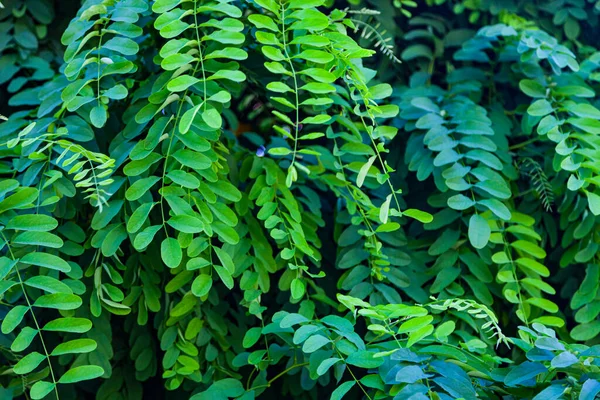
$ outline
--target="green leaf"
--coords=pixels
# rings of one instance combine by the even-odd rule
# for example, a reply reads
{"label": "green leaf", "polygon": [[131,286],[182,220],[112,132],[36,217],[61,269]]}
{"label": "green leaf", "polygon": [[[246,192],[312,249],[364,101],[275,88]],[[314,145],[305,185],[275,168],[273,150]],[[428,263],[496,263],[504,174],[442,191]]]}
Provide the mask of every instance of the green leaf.
{"label": "green leaf", "polygon": [[583,103],[575,103],[573,104],[565,104],[565,108],[570,112],[578,117],[587,118],[600,119],[600,110],[593,106],[589,104]]}
{"label": "green leaf", "polygon": [[482,217],[478,214],[473,214],[469,220],[468,234],[469,240],[472,246],[478,249],[481,249],[485,247],[489,241],[491,234],[491,229],[486,219]]}
{"label": "green leaf", "polygon": [[438,325],[435,331],[435,337],[439,340],[447,337],[454,332],[455,328],[455,322],[453,321],[447,321],[443,323],[439,325]]}
{"label": "green leaf", "polygon": [[73,310],[78,308],[82,304],[82,300],[77,296],[72,294],[64,293],[55,293],[43,295],[37,298],[33,305],[36,307],[49,308],[61,310]]}
{"label": "green leaf", "polygon": [[509,210],[503,203],[496,199],[485,199],[480,201],[477,203],[486,207],[491,211],[498,217],[508,222],[511,218],[511,214]]}
{"label": "green leaf", "polygon": [[401,324],[398,330],[399,334],[405,333],[409,333],[420,329],[425,326],[430,325],[433,320],[433,316],[429,315],[425,315],[427,316],[423,316],[409,319],[405,322]]}
{"label": "green leaf", "polygon": [[29,309],[30,308],[22,305],[16,305],[8,311],[8,312],[4,317],[1,327],[1,332],[6,335],[12,332],[21,322]]}
{"label": "green leaf", "polygon": [[36,400],[41,399],[48,395],[52,391],[56,388],[54,383],[43,381],[38,381],[33,384],[30,391],[30,395],[32,399]]}
{"label": "green leaf", "polygon": [[254,327],[250,329],[249,329],[244,336],[243,341],[242,343],[244,348],[251,348],[257,343],[261,336],[262,330],[262,328],[258,327]]}
{"label": "green leaf", "polygon": [[116,36],[103,43],[102,48],[112,50],[127,56],[135,55],[139,50],[138,44],[134,41],[128,38]]}
{"label": "green leaf", "polygon": [[426,212],[415,209],[408,209],[404,211],[403,210],[403,215],[405,215],[412,218],[418,220],[419,222],[426,223],[424,224],[429,223],[433,221],[433,216],[430,214]]}
{"label": "green leaf", "polygon": [[356,181],[357,187],[361,187],[362,186],[367,175],[376,158],[376,156],[374,155],[370,157],[366,163],[362,165],[357,175]]}
{"label": "green leaf", "polygon": [[75,339],[73,340],[67,341],[60,344],[55,347],[51,354],[53,356],[57,356],[67,354],[88,353],[93,351],[98,347],[95,341],[91,339]]}
{"label": "green leaf", "polygon": [[160,177],[152,176],[150,177],[141,179],[136,181],[129,187],[125,193],[125,198],[130,201],[134,201],[139,199],[141,197],[155,184],[160,180]]}
{"label": "green leaf", "polygon": [[67,273],[71,271],[71,266],[65,261],[59,257],[51,254],[45,253],[36,252],[32,252],[23,256],[19,261],[20,263],[25,264],[39,266],[45,268]]}
{"label": "green leaf", "polygon": [[600,196],[594,193],[587,191],[585,191],[588,201],[588,205],[590,210],[595,216],[600,215]]}
{"label": "green leaf", "polygon": [[259,29],[267,29],[278,33],[278,27],[271,18],[265,15],[253,14],[248,17],[249,21],[253,24]]}
{"label": "green leaf", "polygon": [[167,222],[170,226],[177,230],[181,232],[188,233],[201,233],[204,229],[204,225],[202,221],[198,218],[194,216],[182,214],[183,215],[176,215],[170,218]]}
{"label": "green leaf", "polygon": [[151,211],[155,204],[153,203],[145,203],[140,206],[132,213],[127,222],[127,233],[136,233],[141,228],[148,218]]}
{"label": "green leaf", "polygon": [[53,234],[46,232],[40,232],[30,231],[19,234],[13,238],[13,243],[23,245],[42,246],[52,248],[61,248],[64,244],[63,240],[59,237]]}
{"label": "green leaf", "polygon": [[534,80],[524,79],[519,82],[519,88],[527,95],[534,98],[546,98],[546,88],[536,81]]}
{"label": "green leaf", "polygon": [[39,366],[42,361],[46,360],[45,356],[37,352],[33,352],[28,354],[19,361],[13,368],[14,373],[21,375],[27,374],[33,371]]}
{"label": "green leaf", "polygon": [[511,243],[511,246],[528,254],[538,259],[542,259],[546,257],[546,252],[541,248],[535,244],[525,240],[518,240]]}
{"label": "green leaf", "polygon": [[424,338],[430,335],[434,332],[434,328],[432,325],[428,325],[420,328],[410,333],[408,337],[407,346],[408,348],[422,340]]}
{"label": "green leaf", "polygon": [[75,333],[84,333],[89,331],[92,327],[91,321],[85,318],[65,317],[67,318],[59,318],[48,322],[41,330],[48,331],[58,332]]}
{"label": "green leaf", "polygon": [[186,149],[181,149],[174,153],[173,156],[176,160],[182,164],[195,170],[204,170],[210,168],[212,164],[211,160],[203,154]]}
{"label": "green leaf", "polygon": [[50,276],[42,275],[37,275],[29,278],[24,282],[26,286],[32,287],[43,290],[50,293],[67,293],[71,295],[72,291],[70,287],[64,283]]}
{"label": "green leaf", "polygon": [[590,118],[570,118],[566,121],[570,124],[582,130],[582,131],[590,133],[596,135],[600,134],[600,121]]}
{"label": "green leaf", "polygon": [[212,278],[210,275],[202,274],[195,278],[192,284],[191,288],[192,292],[195,296],[200,297],[206,296],[209,292],[212,286]]}
{"label": "green leaf", "polygon": [[59,383],[66,384],[79,382],[87,380],[91,380],[99,377],[104,374],[104,369],[98,366],[94,365],[85,365],[72,368],[60,377]]}
{"label": "green leaf", "polygon": [[300,299],[304,296],[306,289],[305,284],[303,280],[299,278],[296,278],[292,280],[291,285],[291,294],[293,299]]}
{"label": "green leaf", "polygon": [[[333,60],[333,56],[329,53],[319,50],[305,50],[296,56],[296,57],[304,60],[316,63],[323,64],[327,63]],[[274,60],[277,61],[279,60]]]}
{"label": "green leaf", "polygon": [[555,313],[559,310],[557,305],[549,300],[541,298],[535,297],[531,297],[533,298],[526,299],[527,303],[531,304],[546,311],[550,313]]}
{"label": "green leaf", "polygon": [[172,92],[179,92],[187,90],[191,86],[196,84],[201,81],[197,78],[187,75],[182,75],[177,77],[170,81],[167,85],[167,89]]}
{"label": "green leaf", "polygon": [[386,199],[381,206],[379,210],[379,217],[380,221],[384,224],[386,224],[388,220],[390,206],[392,198],[392,194],[391,194],[386,197]]}
{"label": "green leaf", "polygon": [[161,246],[161,258],[167,267],[172,268],[176,268],[181,263],[183,256],[182,250],[180,244],[176,239],[172,238],[167,238],[162,241]]}
{"label": "green leaf", "polygon": [[21,331],[13,341],[10,348],[14,352],[20,352],[28,348],[31,343],[38,333],[38,330],[28,327],[24,327]]}
{"label": "green leaf", "polygon": [[45,232],[50,231],[54,229],[58,226],[58,221],[53,217],[41,214],[28,214],[26,215],[20,215],[16,216],[9,221],[6,226],[6,229],[10,229],[28,231]]}
{"label": "green leaf", "polygon": [[380,357],[376,358],[374,357],[376,353],[364,350],[360,350],[354,352],[350,354],[346,360],[347,364],[355,366],[362,368],[369,369],[377,368],[384,363],[384,359]]}
{"label": "green leaf", "polygon": [[20,209],[25,208],[29,208],[32,204],[38,197],[38,190],[34,188],[20,188],[17,192],[11,195],[0,202],[0,214],[8,210]]}
{"label": "green leaf", "polygon": [[202,118],[205,123],[210,127],[214,129],[220,129],[222,125],[222,120],[221,116],[218,111],[214,108],[213,107],[209,107],[204,111],[202,113]]}

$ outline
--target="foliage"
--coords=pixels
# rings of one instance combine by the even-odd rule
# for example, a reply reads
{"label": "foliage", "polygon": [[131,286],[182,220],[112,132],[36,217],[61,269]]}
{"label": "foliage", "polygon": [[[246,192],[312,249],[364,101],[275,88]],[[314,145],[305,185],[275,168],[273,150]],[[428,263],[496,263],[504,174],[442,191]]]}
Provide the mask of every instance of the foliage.
{"label": "foliage", "polygon": [[595,399],[600,393],[600,273],[597,219],[600,214],[600,107],[594,95],[600,81],[600,54],[596,49],[600,3],[589,0],[525,1],[291,0],[1,0],[0,7],[0,389],[1,398],[194,399],[252,399],[258,397],[404,399]]}

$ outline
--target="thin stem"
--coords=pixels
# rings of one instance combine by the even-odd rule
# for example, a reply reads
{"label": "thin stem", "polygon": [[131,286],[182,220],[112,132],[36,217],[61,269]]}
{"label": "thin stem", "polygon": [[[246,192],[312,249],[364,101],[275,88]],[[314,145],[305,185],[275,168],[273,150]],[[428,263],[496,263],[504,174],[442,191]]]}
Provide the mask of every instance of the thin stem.
{"label": "thin stem", "polygon": [[274,381],[275,381],[282,376],[286,374],[292,370],[296,368],[305,366],[310,364],[307,362],[303,362],[305,363],[295,364],[293,365],[277,375],[266,383],[266,384],[261,385],[250,388],[249,390],[256,390],[262,388],[267,388],[271,386]]}
{"label": "thin stem", "polygon": [[540,136],[533,138],[517,144],[513,145],[509,147],[509,150],[516,150],[520,148],[524,147],[532,143],[534,143],[540,140]]}
{"label": "thin stem", "polygon": [[297,155],[297,150],[299,130],[299,104],[298,85],[297,78],[293,62],[288,52],[288,48],[286,36],[285,19],[285,9],[282,3],[280,1],[281,11],[282,33],[283,48],[285,56],[291,69],[294,83],[295,105],[295,118],[294,127],[295,131],[294,136],[294,147],[292,155],[292,159],[290,167],[294,167],[295,160]]}

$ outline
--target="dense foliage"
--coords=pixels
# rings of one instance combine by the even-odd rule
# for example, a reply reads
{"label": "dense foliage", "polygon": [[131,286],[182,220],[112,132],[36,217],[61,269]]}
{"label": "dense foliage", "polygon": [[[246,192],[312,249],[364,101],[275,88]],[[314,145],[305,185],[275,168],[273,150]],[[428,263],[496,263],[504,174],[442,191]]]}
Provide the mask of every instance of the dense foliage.
{"label": "dense foliage", "polygon": [[600,395],[600,222],[600,56],[598,49],[600,2],[592,0],[106,0],[0,0],[0,398],[121,399],[166,398],[226,400],[262,397],[354,399],[593,399]]}

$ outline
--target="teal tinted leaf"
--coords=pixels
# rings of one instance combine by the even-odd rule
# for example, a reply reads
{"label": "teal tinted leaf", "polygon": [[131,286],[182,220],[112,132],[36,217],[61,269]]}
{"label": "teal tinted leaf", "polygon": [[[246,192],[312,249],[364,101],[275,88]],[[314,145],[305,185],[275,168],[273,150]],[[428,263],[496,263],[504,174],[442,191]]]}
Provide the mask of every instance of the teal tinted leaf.
{"label": "teal tinted leaf", "polygon": [[567,351],[565,351],[560,353],[552,359],[551,364],[552,368],[565,368],[571,366],[579,361],[578,357]]}
{"label": "teal tinted leaf", "polygon": [[489,241],[491,233],[491,229],[486,219],[478,214],[473,214],[469,220],[468,236],[470,242],[475,248],[480,249],[485,247]]}
{"label": "teal tinted leaf", "polygon": [[295,313],[291,313],[287,315],[280,321],[280,327],[283,328],[288,328],[294,326],[294,325],[309,321],[306,317],[300,314]]}
{"label": "teal tinted leaf", "polygon": [[90,120],[92,124],[93,125],[97,128],[102,128],[106,123],[108,116],[106,108],[102,105],[96,105],[90,112]]}
{"label": "teal tinted leaf", "polygon": [[312,353],[316,351],[324,346],[329,344],[331,341],[325,337],[319,334],[311,336],[304,342],[302,349],[303,353]]}
{"label": "teal tinted leaf", "polygon": [[453,209],[458,210],[460,211],[465,210],[475,205],[477,203],[471,199],[461,194],[457,194],[449,198],[447,202],[449,207]]}
{"label": "teal tinted leaf", "polygon": [[340,385],[333,391],[331,395],[330,400],[339,400],[343,398],[350,390],[354,386],[356,382],[354,381],[347,381],[349,382],[345,382]]}
{"label": "teal tinted leaf", "polygon": [[594,379],[588,379],[583,383],[578,400],[594,400],[600,391],[600,382]]}
{"label": "teal tinted leaf", "polygon": [[325,360],[320,363],[317,369],[317,374],[320,376],[325,374],[331,367],[337,363],[337,362],[342,361],[340,358],[330,358]]}
{"label": "teal tinted leaf", "polygon": [[16,264],[17,264],[17,260],[12,260],[6,257],[0,257],[0,280],[4,279],[11,271]]}
{"label": "teal tinted leaf", "polygon": [[534,378],[538,375],[547,371],[547,368],[543,365],[536,362],[526,361],[515,367],[506,375],[504,379],[504,383],[509,386],[516,386],[525,382],[530,379]]}
{"label": "teal tinted leaf", "polygon": [[554,110],[551,103],[544,99],[540,99],[531,104],[527,110],[527,113],[532,116],[536,116],[540,117],[544,116],[553,112]]}

